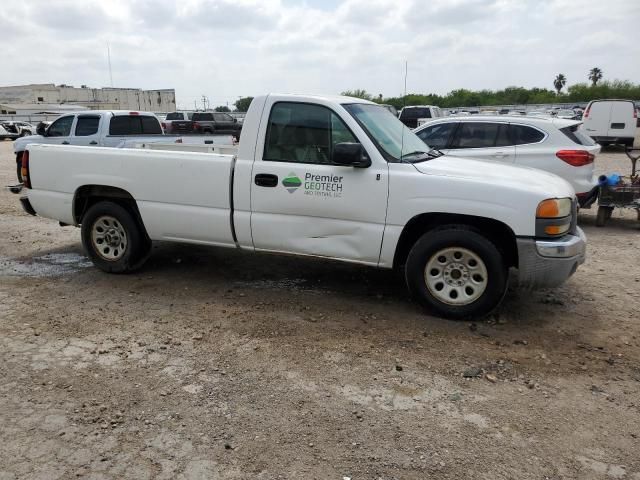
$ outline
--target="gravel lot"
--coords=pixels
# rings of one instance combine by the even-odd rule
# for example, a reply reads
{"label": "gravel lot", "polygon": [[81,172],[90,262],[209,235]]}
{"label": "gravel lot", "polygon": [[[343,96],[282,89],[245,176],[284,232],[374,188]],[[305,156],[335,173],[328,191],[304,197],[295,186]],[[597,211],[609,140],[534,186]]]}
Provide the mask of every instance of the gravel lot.
{"label": "gravel lot", "polygon": [[[93,268],[82,254],[79,229],[23,214],[16,196],[2,190],[0,200],[0,479],[273,479],[422,479],[426,478],[531,479],[640,479],[640,226],[633,211],[616,211],[607,228],[595,228],[595,209],[581,213],[580,222],[589,237],[588,262],[561,288],[531,293],[511,290],[500,312],[483,323],[451,322],[426,315],[408,299],[401,281],[394,273],[340,264],[172,244],[157,244],[149,263],[135,275],[107,275]],[[630,164],[623,152],[610,149],[597,158],[598,171],[628,173]],[[15,165],[10,142],[0,142],[0,185],[15,183]]]}

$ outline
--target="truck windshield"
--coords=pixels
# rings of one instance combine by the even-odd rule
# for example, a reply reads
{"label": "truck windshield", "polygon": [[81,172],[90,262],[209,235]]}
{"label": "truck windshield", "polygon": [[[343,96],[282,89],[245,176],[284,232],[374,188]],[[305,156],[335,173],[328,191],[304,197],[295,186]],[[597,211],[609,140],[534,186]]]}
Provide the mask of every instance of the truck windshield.
{"label": "truck windshield", "polygon": [[388,161],[419,161],[429,154],[430,148],[395,116],[382,106],[367,104],[347,104],[343,107],[351,114],[379,148]]}

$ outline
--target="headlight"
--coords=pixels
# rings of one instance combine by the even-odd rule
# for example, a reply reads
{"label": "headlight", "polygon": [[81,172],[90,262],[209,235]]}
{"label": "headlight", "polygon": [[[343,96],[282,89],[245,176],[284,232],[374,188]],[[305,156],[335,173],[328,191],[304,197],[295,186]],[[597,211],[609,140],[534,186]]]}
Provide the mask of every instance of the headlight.
{"label": "headlight", "polygon": [[565,234],[570,230],[572,221],[573,204],[570,198],[561,198],[559,199],[548,199],[543,201],[538,205],[536,215],[536,236],[541,237],[557,237]]}
{"label": "headlight", "polygon": [[543,201],[538,205],[536,214],[537,218],[558,218],[570,216],[572,212],[572,203],[570,198],[562,198],[560,199],[548,199]]}

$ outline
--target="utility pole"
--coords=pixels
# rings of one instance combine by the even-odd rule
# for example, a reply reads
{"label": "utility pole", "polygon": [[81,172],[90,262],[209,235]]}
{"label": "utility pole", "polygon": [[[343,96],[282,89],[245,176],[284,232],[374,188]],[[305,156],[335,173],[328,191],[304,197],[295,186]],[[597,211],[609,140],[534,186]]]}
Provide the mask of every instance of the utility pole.
{"label": "utility pole", "polygon": [[110,78],[110,85],[112,89],[113,87],[113,83],[112,70],[110,52],[110,47],[109,43],[107,43],[108,63],[109,72]]}

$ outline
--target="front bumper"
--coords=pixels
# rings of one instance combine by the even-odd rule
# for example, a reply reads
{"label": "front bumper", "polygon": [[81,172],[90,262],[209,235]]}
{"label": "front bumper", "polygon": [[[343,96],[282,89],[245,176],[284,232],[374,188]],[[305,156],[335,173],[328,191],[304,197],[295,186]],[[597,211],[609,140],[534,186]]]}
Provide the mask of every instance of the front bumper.
{"label": "front bumper", "polygon": [[551,241],[526,238],[517,239],[519,263],[518,268],[518,278],[520,285],[532,289],[536,288],[553,287],[561,284],[569,278],[586,259],[586,236],[580,228],[576,226],[576,233],[567,235],[559,239]]}

